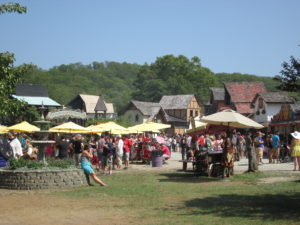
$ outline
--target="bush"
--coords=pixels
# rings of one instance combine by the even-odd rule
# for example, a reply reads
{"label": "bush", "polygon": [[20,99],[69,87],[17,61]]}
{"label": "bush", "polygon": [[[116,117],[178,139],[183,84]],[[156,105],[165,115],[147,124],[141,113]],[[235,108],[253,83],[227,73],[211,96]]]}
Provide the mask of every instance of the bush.
{"label": "bush", "polygon": [[52,167],[65,168],[69,168],[73,166],[74,164],[74,160],[72,159],[63,159],[65,160],[51,158],[47,158],[46,160],[48,164],[48,167]]}
{"label": "bush", "polygon": [[23,159],[25,158],[15,159],[14,158],[9,160],[9,169],[14,170],[18,169],[19,168],[23,168],[38,169],[44,167],[42,166],[44,165],[37,161],[29,160]]}
{"label": "bush", "polygon": [[12,159],[9,160],[9,169],[11,170],[15,170],[21,168],[33,169],[37,169],[53,167],[66,169],[67,168],[71,168],[74,164],[74,160],[70,159],[62,160],[57,160],[53,158],[48,158],[46,159],[47,165],[45,165],[42,163],[38,161],[31,160],[27,160],[23,158],[17,159],[12,158]]}

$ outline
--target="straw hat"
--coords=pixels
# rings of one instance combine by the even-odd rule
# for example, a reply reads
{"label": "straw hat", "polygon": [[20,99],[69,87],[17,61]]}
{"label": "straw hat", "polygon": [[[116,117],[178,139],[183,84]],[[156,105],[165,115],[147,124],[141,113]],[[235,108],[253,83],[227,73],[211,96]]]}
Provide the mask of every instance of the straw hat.
{"label": "straw hat", "polygon": [[297,131],[294,132],[290,134],[296,139],[300,139],[300,133]]}

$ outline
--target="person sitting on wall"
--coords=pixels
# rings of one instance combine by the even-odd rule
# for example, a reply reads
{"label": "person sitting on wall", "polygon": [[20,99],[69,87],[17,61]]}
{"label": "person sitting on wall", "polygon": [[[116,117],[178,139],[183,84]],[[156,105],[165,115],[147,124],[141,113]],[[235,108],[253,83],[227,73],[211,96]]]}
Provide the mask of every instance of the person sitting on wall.
{"label": "person sitting on wall", "polygon": [[25,141],[25,148],[23,150],[23,158],[30,160],[37,160],[38,156],[37,155],[38,151],[37,147],[33,147],[31,143],[31,140],[28,138],[26,138]]}

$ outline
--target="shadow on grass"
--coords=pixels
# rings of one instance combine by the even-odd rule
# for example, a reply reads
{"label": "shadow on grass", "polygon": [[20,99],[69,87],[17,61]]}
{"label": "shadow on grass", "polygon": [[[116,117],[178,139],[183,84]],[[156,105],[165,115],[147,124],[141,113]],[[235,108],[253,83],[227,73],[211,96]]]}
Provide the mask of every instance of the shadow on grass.
{"label": "shadow on grass", "polygon": [[185,173],[164,173],[159,175],[167,177],[163,179],[159,179],[160,182],[181,182],[194,183],[213,182],[223,182],[230,181],[227,179],[215,178],[211,177],[201,176],[196,175],[193,173],[189,173],[183,172]]}
{"label": "shadow on grass", "polygon": [[248,195],[221,195],[214,197],[210,197],[199,199],[195,199],[185,202],[185,206],[190,209],[189,215],[198,215],[199,213],[208,215],[209,214],[216,216],[223,217],[235,217],[258,218],[269,220],[283,219],[295,221],[299,221],[300,215],[300,192],[296,193],[289,194]]}

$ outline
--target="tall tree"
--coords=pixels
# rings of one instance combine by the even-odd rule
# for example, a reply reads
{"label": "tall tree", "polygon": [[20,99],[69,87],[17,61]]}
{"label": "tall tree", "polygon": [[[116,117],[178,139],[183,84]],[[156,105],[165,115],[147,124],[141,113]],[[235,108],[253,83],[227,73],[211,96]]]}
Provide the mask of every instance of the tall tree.
{"label": "tall tree", "polygon": [[32,121],[38,118],[38,114],[35,108],[22,101],[20,101],[11,97],[15,90],[15,85],[21,82],[23,74],[27,72],[31,65],[24,65],[16,67],[13,66],[14,59],[14,55],[11,53],[5,52],[7,53],[0,53],[0,103],[1,101],[0,114],[1,122],[8,124],[18,122],[24,120]]}
{"label": "tall tree", "polygon": [[201,66],[200,58],[196,57],[189,59],[182,55],[177,56],[171,55],[165,55],[165,56],[157,58],[155,62],[150,65],[145,64],[140,70],[134,83],[135,89],[132,97],[138,100],[151,101],[159,101],[162,95],[181,94],[188,94],[195,93],[199,99],[204,101],[208,99],[209,91],[209,87],[217,85],[215,75],[208,69]]}
{"label": "tall tree", "polygon": [[291,56],[290,59],[290,63],[284,62],[283,62],[282,66],[283,68],[280,73],[280,75],[274,77],[274,79],[279,81],[280,82],[280,86],[279,84],[278,89],[291,92],[299,92],[300,88],[300,61]]}
{"label": "tall tree", "polygon": [[[15,62],[14,54],[7,52],[3,52],[5,53],[0,53],[0,100],[1,104],[0,111],[0,119],[2,123],[10,124],[19,121],[25,120],[32,121],[38,118],[38,114],[35,108],[22,101],[12,98],[12,94],[14,93],[15,89],[15,85],[21,81],[22,77],[29,69],[30,65],[25,65],[17,67],[14,67],[13,63]],[[6,3],[0,5],[0,14],[16,12],[21,14],[26,13],[27,7],[22,6],[18,3]]]}

